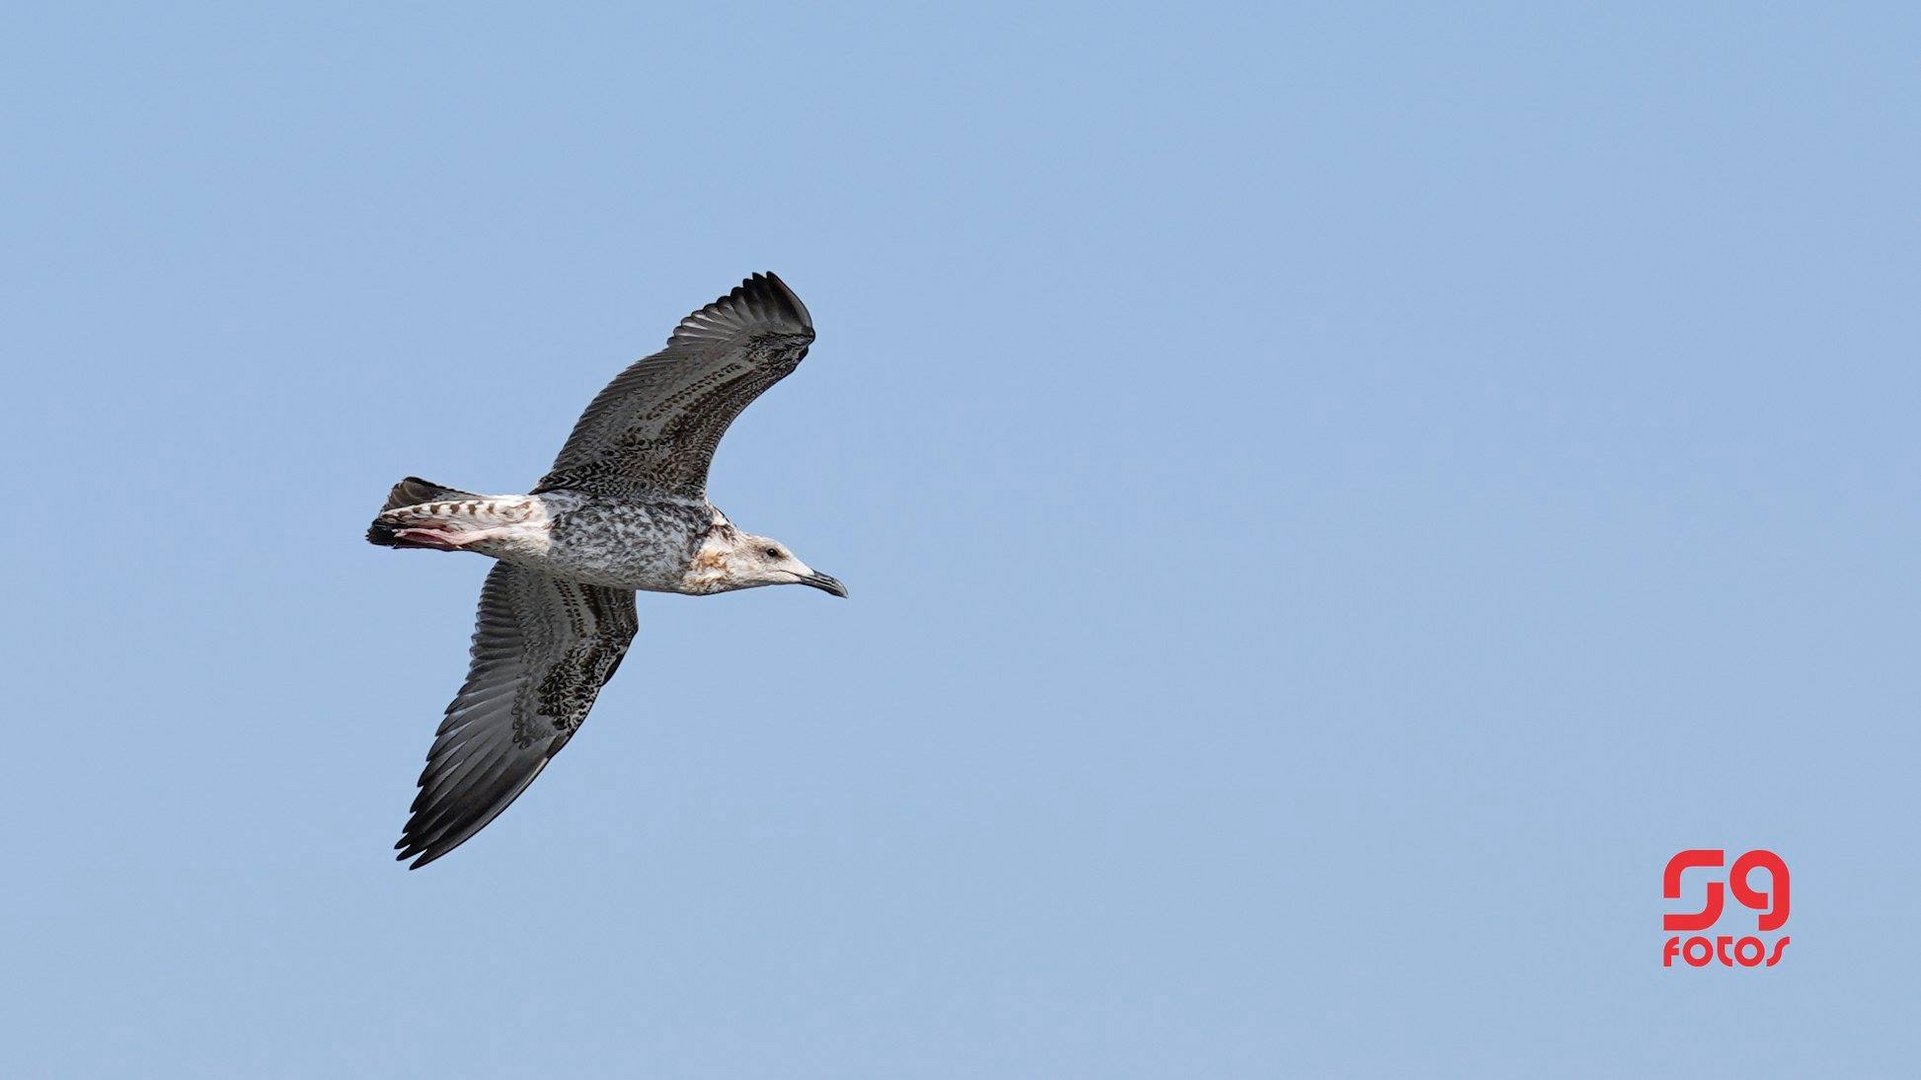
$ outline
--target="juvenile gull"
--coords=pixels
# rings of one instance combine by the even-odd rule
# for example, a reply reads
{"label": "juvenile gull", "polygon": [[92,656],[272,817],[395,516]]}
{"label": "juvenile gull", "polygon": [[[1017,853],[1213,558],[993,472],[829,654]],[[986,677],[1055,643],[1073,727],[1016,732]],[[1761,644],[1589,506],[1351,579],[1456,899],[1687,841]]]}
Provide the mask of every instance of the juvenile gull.
{"label": "juvenile gull", "polygon": [[637,632],[635,590],[702,595],[767,585],[805,584],[845,598],[844,586],[798,560],[784,543],[736,529],[706,498],[706,477],[716,445],[734,418],[762,392],[796,368],[816,335],[804,305],[777,276],[755,273],[727,295],[682,319],[663,350],[632,364],[598,395],[580,418],[551,469],[529,495],[477,495],[410,477],[397,484],[366,534],[369,542],[386,547],[478,552],[497,560],[482,589],[467,678],[439,726],[397,851],[417,869],[465,842],[507,807],[575,733]]}

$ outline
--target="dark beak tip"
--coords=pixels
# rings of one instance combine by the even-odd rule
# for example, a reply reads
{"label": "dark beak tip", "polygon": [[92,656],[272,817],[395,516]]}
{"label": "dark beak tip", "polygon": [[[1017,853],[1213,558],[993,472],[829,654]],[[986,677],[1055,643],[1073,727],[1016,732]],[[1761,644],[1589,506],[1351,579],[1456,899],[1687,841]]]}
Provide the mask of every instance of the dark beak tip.
{"label": "dark beak tip", "polygon": [[804,583],[841,598],[846,598],[848,594],[846,587],[838,580],[828,575],[816,573],[810,577],[802,579]]}

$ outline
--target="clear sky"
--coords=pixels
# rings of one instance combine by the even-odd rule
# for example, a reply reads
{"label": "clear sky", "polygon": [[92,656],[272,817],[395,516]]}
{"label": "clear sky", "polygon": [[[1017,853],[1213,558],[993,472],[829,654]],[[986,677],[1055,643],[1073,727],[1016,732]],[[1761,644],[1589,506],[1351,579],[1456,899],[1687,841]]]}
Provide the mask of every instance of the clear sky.
{"label": "clear sky", "polygon": [[[1921,19],[1909,5],[1585,5],[1228,7],[1101,5],[305,5],[43,5],[10,9],[0,44],[0,293],[4,299],[8,779],[0,789],[0,1072],[10,1077],[1062,1077],[1911,1075],[1920,1047],[1915,707],[1920,699]],[[389,859],[433,728],[462,676],[482,558],[373,549],[360,538],[390,483],[408,473],[489,493],[526,490],[592,394],[689,311],[761,269],[777,270],[810,305],[820,336],[805,366],[751,408],[720,449],[710,493],[741,526],[777,536],[852,590],[641,597],[641,638],[579,737],[513,809],[451,858],[412,874]],[[1776,849],[1794,871],[1793,944],[1775,969],[1661,969],[1662,864],[1689,846]]]}

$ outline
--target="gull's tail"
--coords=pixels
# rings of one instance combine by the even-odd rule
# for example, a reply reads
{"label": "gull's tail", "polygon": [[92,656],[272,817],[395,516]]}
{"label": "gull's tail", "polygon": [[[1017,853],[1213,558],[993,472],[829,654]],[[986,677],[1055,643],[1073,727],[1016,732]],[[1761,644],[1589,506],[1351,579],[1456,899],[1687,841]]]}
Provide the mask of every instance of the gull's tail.
{"label": "gull's tail", "polygon": [[[382,513],[393,509],[427,503],[478,499],[483,497],[457,489],[444,487],[416,477],[407,477],[393,487],[382,509]],[[377,519],[368,528],[367,540],[375,545],[399,548],[417,548],[434,549],[435,545],[417,542],[397,536],[394,526]]]}

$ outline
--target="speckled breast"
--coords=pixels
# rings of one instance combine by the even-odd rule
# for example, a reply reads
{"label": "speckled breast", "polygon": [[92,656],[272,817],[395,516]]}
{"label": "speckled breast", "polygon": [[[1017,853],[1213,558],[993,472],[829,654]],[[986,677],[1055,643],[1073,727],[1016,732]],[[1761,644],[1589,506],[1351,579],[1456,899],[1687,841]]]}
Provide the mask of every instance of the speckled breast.
{"label": "speckled breast", "polygon": [[641,500],[615,499],[562,490],[539,494],[551,517],[551,543],[537,568],[558,577],[609,587],[668,592],[678,591],[692,557],[712,523],[713,511],[704,504],[677,500]]}

